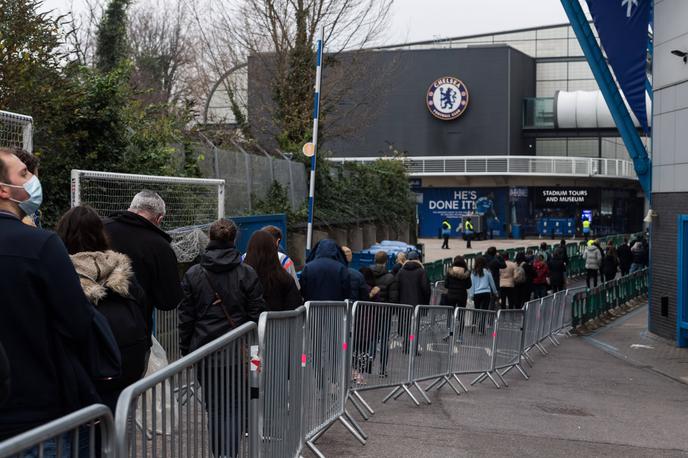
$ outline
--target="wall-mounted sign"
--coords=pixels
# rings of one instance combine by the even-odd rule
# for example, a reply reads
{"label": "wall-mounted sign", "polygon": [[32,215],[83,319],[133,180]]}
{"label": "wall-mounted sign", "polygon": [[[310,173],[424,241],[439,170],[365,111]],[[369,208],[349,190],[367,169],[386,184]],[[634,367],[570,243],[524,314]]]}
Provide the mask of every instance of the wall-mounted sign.
{"label": "wall-mounted sign", "polygon": [[432,115],[441,120],[449,121],[456,119],[462,115],[468,106],[469,98],[469,94],[466,85],[459,79],[452,77],[443,77],[434,81],[429,87],[426,98],[426,103],[428,108]]}
{"label": "wall-mounted sign", "polygon": [[599,189],[581,188],[555,187],[557,188],[537,188],[535,203],[539,208],[558,208],[562,207],[575,206],[591,208],[595,208],[599,207],[599,198],[600,196]]}

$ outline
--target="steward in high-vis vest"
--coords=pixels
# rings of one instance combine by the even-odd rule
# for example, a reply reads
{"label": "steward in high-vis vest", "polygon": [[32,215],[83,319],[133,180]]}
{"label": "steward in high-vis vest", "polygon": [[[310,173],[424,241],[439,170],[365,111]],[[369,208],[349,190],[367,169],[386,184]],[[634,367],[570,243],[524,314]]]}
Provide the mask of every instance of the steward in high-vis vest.
{"label": "steward in high-vis vest", "polygon": [[443,243],[441,248],[444,249],[449,249],[448,243],[450,234],[451,232],[451,224],[445,219],[442,223],[441,230],[441,234],[443,238]]}
{"label": "steward in high-vis vest", "polygon": [[583,233],[585,241],[587,241],[590,235],[591,231],[591,222],[586,218],[584,218],[582,223],[583,229]]}
{"label": "steward in high-vis vest", "polygon": [[466,219],[464,226],[464,232],[465,238],[467,243],[466,248],[471,248],[471,242],[474,232],[474,227],[471,221],[470,217]]}

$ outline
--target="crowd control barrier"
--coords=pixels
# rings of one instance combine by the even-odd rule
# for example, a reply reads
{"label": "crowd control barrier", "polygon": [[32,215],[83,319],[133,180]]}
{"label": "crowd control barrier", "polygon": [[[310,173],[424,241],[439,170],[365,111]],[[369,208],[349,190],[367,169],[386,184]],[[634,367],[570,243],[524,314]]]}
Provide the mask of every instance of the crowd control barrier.
{"label": "crowd control barrier", "polygon": [[303,402],[303,423],[305,444],[319,456],[323,456],[314,443],[334,422],[339,421],[361,444],[365,445],[367,437],[356,422],[345,409],[348,396],[348,382],[351,376],[351,353],[349,349],[349,308],[347,302],[307,302],[306,306],[305,355],[306,372],[305,377],[305,394]]}
{"label": "crowd control barrier", "polygon": [[367,437],[345,408],[349,400],[365,419],[374,413],[360,393],[377,388],[392,388],[384,402],[407,395],[419,406],[418,393],[426,403],[432,402],[426,392],[449,385],[456,394],[468,391],[458,376],[475,374],[471,386],[489,379],[498,388],[509,386],[505,377],[511,370],[529,379],[522,362],[535,363],[529,351],[535,348],[547,355],[546,344],[559,345],[557,337],[590,320],[609,317],[647,292],[647,269],[614,280],[592,289],[574,288],[527,302],[521,310],[480,310],[429,305],[410,305],[357,302],[350,309],[347,302],[310,302],[294,311],[262,313],[258,324],[248,323],[222,336],[125,389],[119,398],[114,423],[106,407],[97,404],[0,443],[0,458],[31,455],[121,458],[156,457],[299,457],[306,447],[318,456],[323,456],[314,443],[336,421],[342,424],[364,445]]}
{"label": "crowd control barrier", "polygon": [[255,323],[247,323],[207,344],[181,359],[135,383],[124,390],[118,400],[115,418],[117,454],[120,458],[145,456],[167,458],[227,456],[245,457],[256,456],[258,438],[256,404],[258,361],[251,356],[257,354]]}
{"label": "crowd control barrier", "polygon": [[48,457],[65,458],[77,457],[82,458],[113,458],[117,456],[113,447],[114,435],[114,428],[112,416],[109,408],[103,405],[98,404],[89,406],[26,432],[0,443],[0,458]]}
{"label": "crowd control barrier", "polygon": [[258,404],[259,456],[264,457],[287,458],[300,455],[303,446],[302,423],[303,393],[305,358],[303,353],[305,318],[305,307],[299,307],[296,311],[276,312],[265,312],[260,315],[258,326],[258,354],[260,362],[259,381],[260,396]]}
{"label": "crowd control barrier", "polygon": [[359,301],[353,304],[352,319],[352,374],[350,400],[365,419],[368,411],[370,415],[375,413],[359,393],[363,391],[380,388],[394,388],[394,394],[400,388],[419,406],[418,401],[408,388],[410,365],[410,348],[414,338],[412,331],[413,325],[414,307],[407,305],[364,302]]}
{"label": "crowd control barrier", "polygon": [[154,316],[154,335],[166,353],[167,358],[170,363],[175,361],[181,357],[179,346],[178,312],[177,309],[166,311],[155,309]]}

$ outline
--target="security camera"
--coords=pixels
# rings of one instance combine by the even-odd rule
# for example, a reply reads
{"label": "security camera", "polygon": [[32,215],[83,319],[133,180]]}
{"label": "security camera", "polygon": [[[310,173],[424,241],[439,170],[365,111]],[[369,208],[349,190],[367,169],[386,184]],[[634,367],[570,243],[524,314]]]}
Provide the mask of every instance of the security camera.
{"label": "security camera", "polygon": [[671,53],[672,54],[681,58],[683,58],[682,59],[684,63],[688,63],[688,52],[683,51],[675,49],[676,50],[672,50]]}

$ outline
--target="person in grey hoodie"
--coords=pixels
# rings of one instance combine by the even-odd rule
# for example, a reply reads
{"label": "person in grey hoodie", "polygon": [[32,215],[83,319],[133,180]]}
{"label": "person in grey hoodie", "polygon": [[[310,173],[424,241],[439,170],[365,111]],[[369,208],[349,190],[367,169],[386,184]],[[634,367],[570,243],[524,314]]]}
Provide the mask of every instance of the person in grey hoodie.
{"label": "person in grey hoodie", "polygon": [[598,247],[594,245],[593,241],[589,241],[588,245],[583,253],[583,257],[585,261],[586,275],[586,284],[589,289],[590,287],[590,280],[593,280],[594,287],[597,287],[598,281],[598,273],[602,260],[602,255]]}

